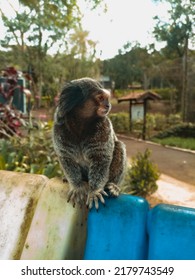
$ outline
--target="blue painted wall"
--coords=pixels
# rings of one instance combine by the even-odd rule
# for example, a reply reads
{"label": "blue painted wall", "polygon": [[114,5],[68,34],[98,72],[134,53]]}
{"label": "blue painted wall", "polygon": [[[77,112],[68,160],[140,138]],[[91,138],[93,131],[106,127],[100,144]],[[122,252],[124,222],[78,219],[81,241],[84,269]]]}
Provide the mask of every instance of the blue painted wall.
{"label": "blue painted wall", "polygon": [[106,199],[106,206],[100,205],[100,208],[98,212],[94,209],[91,210],[88,215],[87,236],[87,240],[84,259],[91,260],[130,260],[147,259],[147,249],[148,244],[147,239],[147,224],[148,203],[142,198],[123,194],[116,198]]}
{"label": "blue painted wall", "polygon": [[162,204],[157,206],[153,209],[149,211],[148,223],[149,243],[149,252],[148,259],[155,260],[195,260],[195,209],[184,207],[179,206],[169,205]]}
{"label": "blue painted wall", "polygon": [[106,206],[101,205],[98,213],[94,208],[88,213],[87,234],[87,238],[84,259],[89,260],[142,260],[146,259],[157,260],[195,260],[195,209],[185,207],[161,204],[150,210],[146,200],[142,198],[123,194],[116,198],[110,198],[106,199]]}

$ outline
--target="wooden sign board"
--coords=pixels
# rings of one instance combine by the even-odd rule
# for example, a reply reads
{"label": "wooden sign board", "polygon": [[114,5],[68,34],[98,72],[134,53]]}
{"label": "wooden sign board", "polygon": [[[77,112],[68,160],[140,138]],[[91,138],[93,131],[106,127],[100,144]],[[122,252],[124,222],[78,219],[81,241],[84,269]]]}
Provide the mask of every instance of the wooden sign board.
{"label": "wooden sign board", "polygon": [[144,104],[142,103],[140,104],[132,104],[131,109],[131,120],[134,121],[143,121],[144,119]]}

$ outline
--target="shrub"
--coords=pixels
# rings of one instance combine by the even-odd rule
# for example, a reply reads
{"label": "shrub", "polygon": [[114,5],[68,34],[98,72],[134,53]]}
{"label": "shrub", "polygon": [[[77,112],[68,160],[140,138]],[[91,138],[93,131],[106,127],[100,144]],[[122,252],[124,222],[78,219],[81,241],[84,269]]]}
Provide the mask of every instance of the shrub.
{"label": "shrub", "polygon": [[158,113],[159,114],[155,114],[155,129],[159,131],[160,130],[166,129],[165,128],[167,123],[166,116],[162,114]]}
{"label": "shrub", "polygon": [[21,172],[38,174],[42,174],[50,178],[57,176],[61,176],[61,170],[59,166],[58,160],[53,149],[53,145],[51,139],[51,129],[47,125],[41,124],[37,130],[33,129],[27,136],[19,138],[15,137],[11,137],[8,139],[0,139],[0,170],[7,170]]}
{"label": "shrub", "polygon": [[168,120],[167,121],[170,126],[177,125],[182,123],[182,119],[180,114],[171,114],[168,116]]}
{"label": "shrub", "polygon": [[8,137],[15,135],[13,136],[17,137],[22,135],[22,128],[23,128],[27,127],[28,123],[24,118],[23,114],[19,111],[11,106],[6,104],[0,104],[0,138],[10,138]]}
{"label": "shrub", "polygon": [[122,188],[122,190],[129,193],[133,195],[137,195],[145,197],[147,195],[151,194],[156,191],[158,187],[156,182],[159,178],[160,175],[157,166],[150,160],[150,156],[151,154],[150,150],[146,149],[146,151],[142,154],[143,153],[138,153],[134,158],[133,156],[132,161],[130,166],[127,171]]}
{"label": "shrub", "polygon": [[172,94],[174,97],[176,94],[176,88],[156,88],[151,90],[153,91],[160,95],[161,96],[163,100],[170,100]]}
{"label": "shrub", "polygon": [[154,130],[155,126],[155,118],[153,114],[146,114],[146,133],[148,138],[150,138],[153,130]]}
{"label": "shrub", "polygon": [[195,125],[193,124],[187,124],[183,123],[172,127],[156,135],[155,134],[155,138],[163,139],[164,138],[172,136],[180,137],[185,138],[195,138]]}
{"label": "shrub", "polygon": [[129,92],[123,89],[115,89],[114,92],[114,96],[115,98],[119,98],[127,94]]}
{"label": "shrub", "polygon": [[122,113],[118,113],[110,114],[109,117],[113,125],[113,127],[115,131],[115,132],[120,133],[118,132],[123,133],[130,131],[129,130],[129,115],[128,113],[120,112]]}

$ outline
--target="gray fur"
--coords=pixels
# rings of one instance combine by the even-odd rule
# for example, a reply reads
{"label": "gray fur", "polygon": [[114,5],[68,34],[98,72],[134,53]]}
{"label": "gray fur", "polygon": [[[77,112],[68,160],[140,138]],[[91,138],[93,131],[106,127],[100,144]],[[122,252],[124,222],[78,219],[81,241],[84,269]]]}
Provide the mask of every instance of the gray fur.
{"label": "gray fur", "polygon": [[[94,106],[88,105],[85,109],[85,101],[81,106],[77,106],[70,112],[64,115],[60,110],[62,110],[63,106],[57,108],[54,122],[53,133],[53,141],[54,147],[65,176],[70,186],[68,200],[74,204],[86,204],[90,209],[94,204],[97,209],[99,200],[104,204],[104,198],[102,198],[108,194],[114,196],[119,196],[119,185],[122,179],[126,165],[126,154],[125,145],[117,139],[111,123],[107,116],[99,117],[93,112],[91,117],[83,117],[81,109],[86,110],[87,107],[90,111],[90,106],[96,108],[94,102]],[[84,88],[87,88],[88,79],[82,79],[81,87],[83,95]],[[96,87],[96,81],[90,79],[90,89]],[[59,122],[58,114],[63,115],[63,121]],[[98,83],[98,92],[105,89],[100,89]],[[76,80],[75,84],[79,85],[79,80]],[[65,88],[62,94],[66,94],[66,86]],[[88,100],[91,93],[87,92]],[[92,101],[88,104],[93,104]]]}

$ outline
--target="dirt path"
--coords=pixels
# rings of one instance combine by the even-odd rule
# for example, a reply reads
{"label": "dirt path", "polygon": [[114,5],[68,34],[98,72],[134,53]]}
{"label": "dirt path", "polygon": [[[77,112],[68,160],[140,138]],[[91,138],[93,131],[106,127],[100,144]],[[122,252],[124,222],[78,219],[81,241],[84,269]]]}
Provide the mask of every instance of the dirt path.
{"label": "dirt path", "polygon": [[133,140],[124,136],[125,137],[118,137],[126,144],[127,154],[130,157],[135,156],[139,152],[144,152],[147,148],[151,150],[151,157],[152,161],[158,165],[160,172],[176,179],[192,185],[194,185],[194,191],[195,189],[195,153],[188,152],[171,148],[167,148],[160,145],[158,145],[139,140]]}

